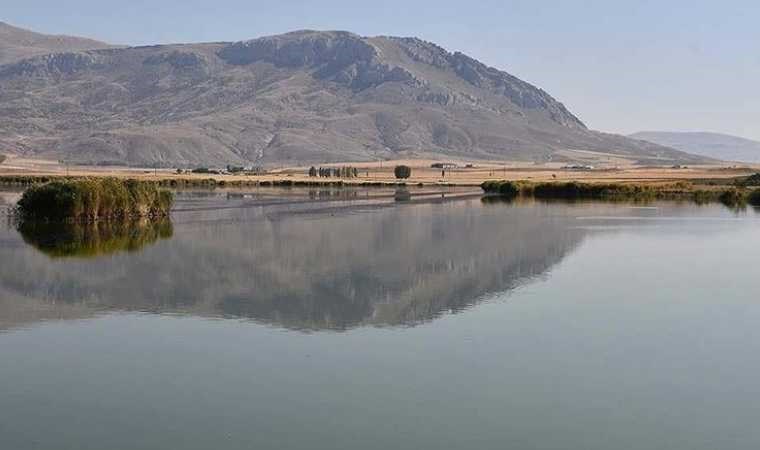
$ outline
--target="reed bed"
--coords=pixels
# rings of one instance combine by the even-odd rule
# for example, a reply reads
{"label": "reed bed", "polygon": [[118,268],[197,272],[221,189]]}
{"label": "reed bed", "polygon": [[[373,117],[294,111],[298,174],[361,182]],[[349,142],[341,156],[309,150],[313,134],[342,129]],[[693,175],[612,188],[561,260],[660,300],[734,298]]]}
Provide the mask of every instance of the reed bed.
{"label": "reed bed", "polygon": [[24,192],[18,203],[18,211],[22,220],[64,221],[93,221],[102,220],[164,217],[169,215],[174,199],[173,193],[160,188],[158,184],[154,182],[112,178],[85,178],[87,179],[53,181],[43,184],[33,185]]}

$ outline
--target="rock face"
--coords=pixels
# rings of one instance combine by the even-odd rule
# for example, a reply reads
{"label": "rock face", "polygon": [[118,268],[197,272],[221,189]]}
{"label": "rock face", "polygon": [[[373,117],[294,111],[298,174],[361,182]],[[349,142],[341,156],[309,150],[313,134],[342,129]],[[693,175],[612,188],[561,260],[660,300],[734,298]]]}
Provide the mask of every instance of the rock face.
{"label": "rock face", "polygon": [[729,161],[760,163],[760,142],[735,136],[705,132],[674,132],[651,131],[635,133],[629,137],[671,147],[700,156]]}
{"label": "rock face", "polygon": [[414,38],[364,37],[341,31],[302,31],[239,42],[80,50],[72,48],[0,65],[0,151],[86,163],[172,166],[277,164],[300,164],[418,157],[537,161],[572,161],[581,155],[617,156],[646,163],[699,162],[700,158],[654,144],[591,131],[563,105],[541,89],[459,53],[451,53],[434,44]]}

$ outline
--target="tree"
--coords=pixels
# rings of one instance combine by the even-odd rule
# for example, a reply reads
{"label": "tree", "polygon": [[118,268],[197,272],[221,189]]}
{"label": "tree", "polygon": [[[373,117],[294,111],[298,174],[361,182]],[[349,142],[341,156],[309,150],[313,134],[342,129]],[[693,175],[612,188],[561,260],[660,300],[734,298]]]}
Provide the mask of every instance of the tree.
{"label": "tree", "polygon": [[308,173],[309,175],[309,177],[316,177],[317,175],[317,169],[313,166],[311,166]]}
{"label": "tree", "polygon": [[396,178],[401,179],[405,179],[410,177],[411,175],[411,169],[409,166],[403,165],[399,165],[394,168],[394,174]]}

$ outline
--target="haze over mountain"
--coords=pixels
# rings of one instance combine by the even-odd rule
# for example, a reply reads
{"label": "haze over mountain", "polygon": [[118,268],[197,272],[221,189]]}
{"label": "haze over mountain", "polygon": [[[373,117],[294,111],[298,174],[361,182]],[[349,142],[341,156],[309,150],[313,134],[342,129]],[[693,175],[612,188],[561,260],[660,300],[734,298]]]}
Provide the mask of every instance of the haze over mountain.
{"label": "haze over mountain", "polygon": [[[414,38],[362,37],[345,31],[300,31],[242,42],[187,44],[81,50],[105,44],[73,38],[41,39],[23,41],[26,31],[4,26],[9,32],[0,35],[2,48],[19,48],[0,65],[0,151],[86,163],[116,163],[143,166],[247,165],[280,163],[295,164],[421,157],[534,161],[608,160],[617,156],[641,163],[697,163],[705,159],[647,142],[590,130],[562,104],[542,90],[507,73],[494,69],[461,53],[451,53],[434,44]],[[56,53],[39,55],[45,47]],[[23,52],[34,56],[18,61]]]}
{"label": "haze over mountain", "polygon": [[677,132],[655,131],[647,131],[631,134],[631,138],[640,139],[681,150],[690,153],[720,160],[756,163],[760,162],[760,142],[740,137],[717,133],[705,132]]}

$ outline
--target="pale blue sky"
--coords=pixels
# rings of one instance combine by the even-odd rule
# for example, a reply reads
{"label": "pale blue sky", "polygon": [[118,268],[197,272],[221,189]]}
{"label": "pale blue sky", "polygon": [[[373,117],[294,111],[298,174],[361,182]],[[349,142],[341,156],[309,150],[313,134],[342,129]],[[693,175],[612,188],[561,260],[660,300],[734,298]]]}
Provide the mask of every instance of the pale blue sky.
{"label": "pale blue sky", "polygon": [[731,1],[677,0],[647,1],[478,1],[424,0],[420,1],[272,0],[170,0],[166,1],[24,0],[3,0],[0,20],[37,31],[88,36],[120,44],[140,44],[239,40],[300,29],[344,29],[364,35],[389,35],[416,36],[468,54],[540,86],[559,99],[592,128],[623,134],[643,130],[697,130],[726,132],[760,140],[760,0]]}

